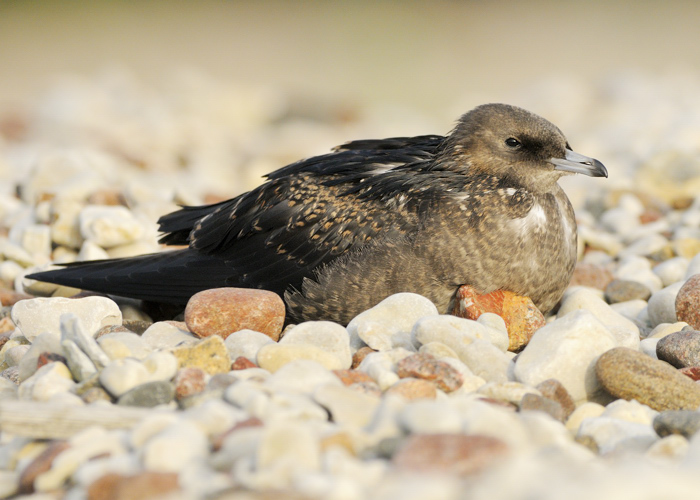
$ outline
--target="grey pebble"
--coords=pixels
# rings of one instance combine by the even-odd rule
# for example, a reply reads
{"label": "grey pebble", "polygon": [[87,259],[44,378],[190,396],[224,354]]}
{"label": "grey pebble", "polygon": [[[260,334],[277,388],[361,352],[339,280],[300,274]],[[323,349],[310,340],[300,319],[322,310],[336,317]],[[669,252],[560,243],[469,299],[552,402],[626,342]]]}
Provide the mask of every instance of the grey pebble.
{"label": "grey pebble", "polygon": [[605,289],[605,297],[608,303],[612,304],[634,300],[646,300],[651,296],[651,292],[648,287],[641,283],[631,280],[615,279],[608,284]]}
{"label": "grey pebble", "polygon": [[677,368],[681,368],[700,365],[700,331],[688,330],[683,329],[682,331],[673,333],[666,336],[659,340],[656,347],[656,353],[658,358],[669,363]]}
{"label": "grey pebble", "polygon": [[165,381],[152,381],[137,386],[120,396],[117,402],[118,405],[146,407],[153,407],[162,404],[168,403],[174,399],[175,393],[175,388],[172,383]]}
{"label": "grey pebble", "polygon": [[662,412],[654,418],[653,427],[657,434],[662,437],[674,434],[678,434],[683,436],[689,438],[700,430],[700,412],[689,410],[677,410],[675,411],[666,411]]}

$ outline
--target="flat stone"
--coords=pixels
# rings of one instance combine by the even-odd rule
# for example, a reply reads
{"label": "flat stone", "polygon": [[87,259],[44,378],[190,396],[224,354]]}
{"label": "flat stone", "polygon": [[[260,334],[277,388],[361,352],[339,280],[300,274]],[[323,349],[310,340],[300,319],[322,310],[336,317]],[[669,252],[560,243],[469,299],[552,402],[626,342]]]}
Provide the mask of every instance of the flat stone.
{"label": "flat stone", "polygon": [[695,330],[685,330],[672,333],[660,339],[656,345],[656,354],[659,359],[665,361],[678,368],[684,368],[700,365],[700,332]]}
{"label": "flat stone", "polygon": [[700,274],[695,274],[688,279],[681,286],[675,299],[675,310],[678,321],[683,321],[687,323],[695,329],[700,331]]}
{"label": "flat stone", "polygon": [[274,340],[278,340],[284,323],[285,313],[285,305],[281,298],[275,293],[263,290],[235,288],[216,288],[202,291],[191,297],[185,310],[185,321],[190,331],[201,338],[216,335],[225,338],[233,332],[248,329],[264,333]]}
{"label": "flat stone", "polygon": [[415,354],[405,358],[398,362],[397,367],[397,373],[400,378],[410,377],[430,381],[436,384],[437,387],[444,392],[448,393],[458,389],[462,386],[464,379],[458,371],[446,362],[440,361],[426,354]]}
{"label": "flat stone", "polygon": [[408,437],[392,459],[392,465],[400,471],[415,473],[423,473],[430,472],[455,474],[461,476],[468,476],[476,474],[482,471],[504,459],[508,452],[508,446],[502,441],[492,437],[476,435],[457,434],[417,434]]}
{"label": "flat stone", "polygon": [[553,378],[559,380],[577,404],[597,396],[602,389],[593,369],[596,358],[617,345],[617,340],[593,314],[584,310],[571,312],[537,331],[526,348],[517,357],[513,372],[516,380],[534,387],[545,380]]}
{"label": "flat stone", "polygon": [[139,385],[122,394],[118,399],[117,404],[125,406],[152,407],[168,403],[174,399],[175,395],[175,386],[171,383],[167,381],[151,381]]}
{"label": "flat stone", "polygon": [[350,349],[350,344],[348,331],[341,325],[328,321],[311,321],[301,323],[288,330],[278,344],[283,345],[310,344],[323,350],[337,358],[341,365],[341,369],[345,369],[350,368],[352,361],[352,355]]}
{"label": "flat stone", "polygon": [[509,291],[497,290],[488,294],[481,295],[471,286],[463,285],[458,289],[452,314],[461,317],[474,320],[478,319],[483,313],[494,313],[503,318],[507,328],[509,339],[508,350],[516,352],[520,350],[528,343],[534,332],[545,324],[544,316],[534,304],[530,298],[519,296]]}
{"label": "flat stone", "polygon": [[700,430],[700,412],[692,410],[670,410],[661,412],[654,418],[653,427],[657,434],[661,437],[672,435],[680,435],[689,439]]}
{"label": "flat stone", "polygon": [[634,399],[659,411],[667,410],[696,409],[700,406],[700,387],[666,363],[655,360],[637,351],[620,347],[609,350],[601,355],[596,364],[595,372],[602,386],[613,396],[629,400]]}
{"label": "flat stone", "polygon": [[430,300],[417,294],[409,293],[399,293],[388,297],[370,309],[361,313],[350,321],[346,328],[352,337],[357,337],[373,349],[380,351],[400,347],[411,350],[415,350],[411,337],[411,332],[416,321],[425,316],[438,314],[437,308]]}
{"label": "flat stone", "polygon": [[14,323],[21,329],[24,336],[31,342],[41,333],[50,332],[57,336],[60,336],[60,319],[63,314],[71,313],[79,318],[85,331],[93,335],[101,328],[106,325],[117,325],[122,323],[122,314],[115,302],[105,297],[91,296],[78,299],[71,299],[59,297],[45,298],[36,298],[19,301],[12,308],[11,316]]}
{"label": "flat stone", "polygon": [[219,336],[215,335],[200,341],[195,345],[172,348],[171,352],[177,359],[181,368],[193,366],[201,368],[206,372],[211,375],[218,373],[225,373],[230,371],[231,362],[225,345],[223,339]]}
{"label": "flat stone", "polygon": [[608,284],[605,289],[605,298],[610,304],[634,300],[647,300],[651,295],[651,291],[644,285],[636,281],[616,279]]}

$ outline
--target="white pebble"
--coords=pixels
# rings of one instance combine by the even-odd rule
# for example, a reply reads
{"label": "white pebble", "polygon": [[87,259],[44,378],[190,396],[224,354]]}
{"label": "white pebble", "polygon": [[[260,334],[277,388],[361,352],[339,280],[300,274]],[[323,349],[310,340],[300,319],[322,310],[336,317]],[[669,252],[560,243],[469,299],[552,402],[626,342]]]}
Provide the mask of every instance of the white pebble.
{"label": "white pebble", "polygon": [[229,354],[229,357],[234,360],[241,356],[251,360],[255,360],[259,349],[263,346],[274,342],[270,337],[262,333],[256,331],[245,329],[233,333],[228,336],[224,342]]}
{"label": "white pebble", "polygon": [[76,385],[69,370],[63,363],[55,362],[44,365],[38,369],[33,375],[22,382],[19,387],[18,392],[18,396],[22,399],[30,399],[36,401],[48,401],[54,394],[71,391]]}
{"label": "white pebble", "polygon": [[141,339],[152,349],[168,349],[186,343],[191,343],[195,342],[199,339],[190,332],[181,328],[169,321],[162,321],[151,324],[141,335]]}
{"label": "white pebble", "polygon": [[677,282],[652,294],[648,301],[648,313],[650,322],[653,328],[662,323],[676,323],[677,319],[675,307],[676,296],[685,282]]}
{"label": "white pebble", "polygon": [[[486,340],[504,352],[508,349],[509,341],[508,334],[502,318],[492,314],[501,321],[488,317],[479,322],[450,315],[434,315],[423,317],[416,322],[412,330],[412,337],[414,344],[426,344],[432,342],[439,342],[453,349],[459,357],[461,351],[475,340],[480,339]],[[496,325],[496,328],[492,327],[487,323]]]}
{"label": "white pebble", "polygon": [[297,325],[286,333],[283,338],[279,341],[279,345],[310,344],[319,348],[331,354],[337,358],[341,365],[341,369],[349,369],[352,363],[352,357],[349,340],[349,335],[345,327],[329,321],[310,321],[301,323]]}
{"label": "white pebble", "polygon": [[666,287],[676,282],[682,281],[689,266],[689,260],[683,257],[674,257],[659,264],[653,267],[652,271],[661,279],[664,287]]}
{"label": "white pebble", "polygon": [[399,414],[398,419],[400,424],[407,432],[415,434],[422,433],[460,433],[462,430],[462,419],[458,411],[447,401],[418,400],[409,402],[402,410]]}
{"label": "white pebble", "polygon": [[178,472],[196,460],[204,460],[208,456],[209,448],[207,437],[197,425],[191,422],[181,420],[170,425],[147,441],[141,451],[142,461],[146,469],[157,472]]}
{"label": "white pebble", "polygon": [[114,397],[118,397],[135,387],[149,381],[150,375],[147,369],[139,361],[129,358],[115,360],[111,363],[100,372],[99,380],[102,386]]}
{"label": "white pebble", "polygon": [[359,429],[369,424],[380,402],[380,398],[354,390],[343,385],[324,385],[316,389],[313,394],[313,399],[319,404],[328,410],[333,421],[342,426],[350,426]]}
{"label": "white pebble", "polygon": [[135,242],[143,236],[144,232],[143,226],[125,206],[104,206],[90,205],[82,209],[79,215],[79,223],[81,234],[84,239],[89,240],[104,248],[108,248]]}

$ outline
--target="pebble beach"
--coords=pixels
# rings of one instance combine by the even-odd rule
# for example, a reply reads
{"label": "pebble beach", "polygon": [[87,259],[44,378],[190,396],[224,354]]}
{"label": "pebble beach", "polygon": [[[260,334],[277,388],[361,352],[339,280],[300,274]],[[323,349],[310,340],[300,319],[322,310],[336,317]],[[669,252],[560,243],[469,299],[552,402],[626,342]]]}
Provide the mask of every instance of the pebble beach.
{"label": "pebble beach", "polygon": [[[357,316],[346,326],[326,321],[284,325],[284,304],[274,293],[221,289],[198,294],[180,316],[162,319],[132,300],[106,297],[25,279],[25,275],[62,263],[160,252],[156,219],[182,205],[212,204],[257,186],[263,174],[353,139],[395,136],[401,133],[447,133],[453,124],[407,110],[387,116],[340,101],[311,104],[276,90],[232,86],[193,72],[176,75],[168,88],[157,92],[126,72],[110,71],[91,79],[65,77],[51,85],[30,108],[0,116],[0,498],[77,499],[171,498],[176,499],[524,499],[692,498],[700,487],[700,186],[700,94],[700,74],[612,74],[585,88],[570,80],[552,78],[512,96],[515,102],[560,126],[576,151],[601,159],[611,173],[608,180],[568,177],[561,182],[575,207],[579,233],[579,261],[571,284],[555,313],[543,318],[501,296],[496,310],[471,304],[449,316],[418,294],[397,294]],[[453,120],[478,102],[466,95],[455,101]]]}

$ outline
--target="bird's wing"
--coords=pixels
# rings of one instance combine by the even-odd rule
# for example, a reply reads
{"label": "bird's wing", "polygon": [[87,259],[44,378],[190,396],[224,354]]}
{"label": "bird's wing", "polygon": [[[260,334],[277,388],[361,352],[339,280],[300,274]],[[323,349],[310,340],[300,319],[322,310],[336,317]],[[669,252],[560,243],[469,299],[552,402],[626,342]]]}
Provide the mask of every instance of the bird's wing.
{"label": "bird's wing", "polygon": [[[191,248],[202,254],[223,259],[241,286],[255,286],[281,292],[290,286],[299,287],[303,277],[311,275],[313,270],[350,250],[364,245],[380,235],[405,234],[416,221],[415,213],[387,202],[401,187],[403,182],[414,179],[410,168],[419,169],[430,164],[441,139],[437,136],[425,136],[421,138],[395,138],[382,141],[359,141],[342,146],[332,153],[300,161],[269,174],[267,182],[255,189],[229,201],[206,207],[188,207],[160,219],[160,228],[167,233],[161,241],[168,243],[188,242]],[[363,189],[363,186],[388,186],[383,194],[373,195],[381,189]]]}

